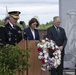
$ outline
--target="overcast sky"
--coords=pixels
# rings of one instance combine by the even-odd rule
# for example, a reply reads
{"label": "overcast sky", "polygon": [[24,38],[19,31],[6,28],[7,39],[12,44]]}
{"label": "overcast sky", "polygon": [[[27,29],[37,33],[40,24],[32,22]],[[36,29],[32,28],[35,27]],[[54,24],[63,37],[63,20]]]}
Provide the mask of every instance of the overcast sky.
{"label": "overcast sky", "polygon": [[[16,10],[21,12],[19,21],[25,21],[26,24],[28,24],[28,22],[31,18],[36,16],[36,17],[39,21],[42,25],[42,23],[45,24],[47,22],[51,21],[53,17],[59,15],[59,2],[58,1],[60,0],[12,0],[14,1],[10,0],[4,0],[6,1],[0,0],[0,19],[4,19],[6,16],[7,12],[11,11]],[[6,8],[7,6],[7,10]]]}

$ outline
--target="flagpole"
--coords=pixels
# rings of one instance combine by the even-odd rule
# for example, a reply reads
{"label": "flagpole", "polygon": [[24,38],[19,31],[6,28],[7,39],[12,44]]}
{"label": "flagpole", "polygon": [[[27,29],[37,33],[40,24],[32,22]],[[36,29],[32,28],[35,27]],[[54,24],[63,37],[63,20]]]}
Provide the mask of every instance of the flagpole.
{"label": "flagpole", "polygon": [[6,18],[8,15],[8,9],[6,5]]}

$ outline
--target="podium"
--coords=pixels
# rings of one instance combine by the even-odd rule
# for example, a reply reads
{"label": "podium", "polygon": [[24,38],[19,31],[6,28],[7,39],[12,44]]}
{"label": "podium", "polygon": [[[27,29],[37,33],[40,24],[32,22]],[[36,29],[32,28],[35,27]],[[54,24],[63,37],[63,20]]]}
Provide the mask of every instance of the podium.
{"label": "podium", "polygon": [[[37,47],[37,43],[40,41],[36,40],[31,40],[25,41],[27,40],[23,40],[19,42],[18,45],[19,47],[26,50],[28,45],[28,49],[32,49],[28,52],[30,56],[30,58],[28,60],[31,66],[28,68],[28,69],[27,73],[26,71],[25,71],[24,75],[27,75],[27,74],[28,71],[28,75],[45,75],[49,75],[49,71],[42,71],[41,68],[42,64],[41,60],[38,59],[38,54]],[[18,75],[23,75],[21,74],[15,74]]]}

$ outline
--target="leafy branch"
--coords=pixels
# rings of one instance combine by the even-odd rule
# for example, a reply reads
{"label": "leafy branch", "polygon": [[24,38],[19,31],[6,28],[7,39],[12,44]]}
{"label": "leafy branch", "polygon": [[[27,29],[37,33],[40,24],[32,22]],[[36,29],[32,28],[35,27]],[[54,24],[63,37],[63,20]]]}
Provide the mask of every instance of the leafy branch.
{"label": "leafy branch", "polygon": [[5,45],[7,46],[0,47],[0,75],[13,75],[17,72],[16,71],[22,72],[26,70],[27,70],[28,66],[29,68],[29,63],[27,59],[28,56],[29,59],[29,54],[27,55],[27,50],[20,49],[18,46],[9,45]]}

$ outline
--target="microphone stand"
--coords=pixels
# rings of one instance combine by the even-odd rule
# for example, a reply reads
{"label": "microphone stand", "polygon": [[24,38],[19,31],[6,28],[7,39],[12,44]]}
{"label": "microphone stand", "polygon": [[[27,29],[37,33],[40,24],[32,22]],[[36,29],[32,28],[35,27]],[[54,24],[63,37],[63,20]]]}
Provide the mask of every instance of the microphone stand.
{"label": "microphone stand", "polygon": [[22,28],[22,40],[24,40],[24,28]]}
{"label": "microphone stand", "polygon": [[[26,53],[27,51],[26,57],[28,63],[28,37],[26,37]],[[26,75],[28,75],[28,64],[27,66]]]}
{"label": "microphone stand", "polygon": [[[22,40],[25,40],[24,36],[25,35],[26,39],[26,47],[25,45],[26,49],[26,59],[28,63],[28,38],[27,34],[25,34],[24,35],[25,24],[24,22],[24,25],[21,26],[23,26],[22,31]],[[28,66],[27,64],[26,75],[28,75]],[[24,74],[22,70],[22,75]]]}
{"label": "microphone stand", "polygon": [[22,29],[22,38],[24,41],[24,35],[25,23],[23,22],[21,23],[23,28]]}
{"label": "microphone stand", "polygon": [[[28,63],[28,36],[29,35],[25,34],[26,40],[26,59]],[[28,66],[27,64],[26,75],[28,75]]]}

